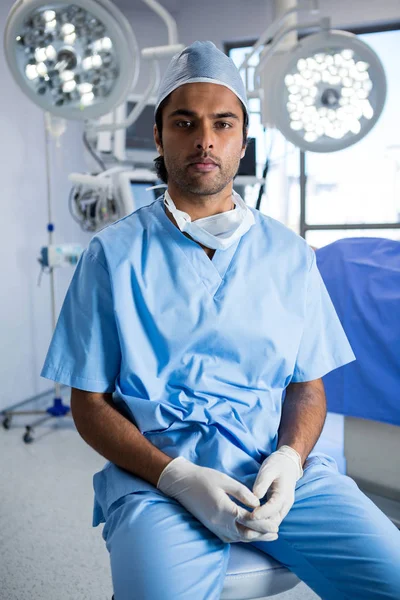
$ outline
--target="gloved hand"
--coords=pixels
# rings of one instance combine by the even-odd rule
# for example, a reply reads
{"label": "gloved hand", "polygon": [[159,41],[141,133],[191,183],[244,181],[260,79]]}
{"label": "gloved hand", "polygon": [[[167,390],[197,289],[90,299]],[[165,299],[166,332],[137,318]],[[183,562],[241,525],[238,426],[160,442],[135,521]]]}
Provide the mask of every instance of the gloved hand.
{"label": "gloved hand", "polygon": [[[265,526],[272,518],[279,526],[288,513],[294,503],[296,482],[302,477],[303,472],[300,454],[289,446],[281,446],[278,450],[274,452],[263,461],[253,486],[253,492],[259,499],[263,498],[268,491],[268,499],[266,503],[255,510],[244,518],[239,517],[238,522],[261,532],[265,531]],[[262,537],[260,541],[264,541]]]}
{"label": "gloved hand", "polygon": [[[174,459],[164,468],[157,482],[157,488],[167,495],[176,499],[193,515],[224,542],[248,542],[260,539],[260,533],[238,523],[236,519],[251,514],[247,510],[241,507],[228,497],[228,493],[244,504],[253,508],[260,505],[259,501],[247,487],[234,479],[223,473],[213,469],[197,465],[180,456]],[[267,536],[271,541],[277,538],[278,528],[272,520],[263,520],[263,537]]]}

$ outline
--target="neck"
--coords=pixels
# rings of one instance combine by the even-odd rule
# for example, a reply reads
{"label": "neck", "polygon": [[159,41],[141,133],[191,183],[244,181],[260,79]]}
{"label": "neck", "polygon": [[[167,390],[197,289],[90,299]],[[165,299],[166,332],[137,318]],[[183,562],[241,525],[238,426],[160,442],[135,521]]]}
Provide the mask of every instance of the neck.
{"label": "neck", "polygon": [[190,215],[192,221],[228,211],[234,208],[234,204],[232,200],[232,195],[233,181],[219,193],[211,195],[199,195],[184,191],[178,187],[172,182],[168,182],[168,191],[177,209],[185,212]]}

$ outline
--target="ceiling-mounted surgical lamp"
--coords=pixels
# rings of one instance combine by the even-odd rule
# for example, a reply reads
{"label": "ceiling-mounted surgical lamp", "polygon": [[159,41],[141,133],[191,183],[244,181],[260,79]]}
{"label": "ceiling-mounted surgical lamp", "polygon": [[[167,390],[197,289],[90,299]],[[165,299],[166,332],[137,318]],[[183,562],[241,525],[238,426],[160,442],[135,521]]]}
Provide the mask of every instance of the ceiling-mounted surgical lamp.
{"label": "ceiling-mounted surgical lamp", "polygon": [[273,56],[271,61],[267,60],[260,65],[261,82],[264,92],[262,101],[266,120],[273,123],[290,142],[304,150],[319,152],[329,152],[341,150],[355,143],[365,136],[373,127],[382,113],[386,96],[386,78],[381,62],[373,50],[352,33],[328,30],[308,36],[301,40],[294,49],[284,54]]}
{"label": "ceiling-mounted surgical lamp", "polygon": [[[355,35],[348,32],[331,30],[329,19],[324,18],[317,22],[292,26],[280,31],[276,24],[271,33],[264,32],[264,41],[269,40],[269,44],[265,46],[254,74],[254,90],[248,95],[261,98],[261,119],[264,126],[276,126],[288,140],[301,149],[316,152],[331,152],[341,150],[357,142],[371,130],[381,115],[386,97],[386,77],[381,61],[373,50]],[[279,44],[291,31],[317,26],[321,31],[303,38],[289,50],[279,53]],[[280,23],[289,15],[301,10],[296,8],[284,14]],[[241,67],[247,66],[250,57],[254,52],[254,48]],[[314,2],[313,13],[317,12]]]}
{"label": "ceiling-mounted surgical lamp", "polygon": [[61,118],[87,121],[87,128],[90,133],[128,127],[137,119],[159,82],[158,60],[171,57],[185,47],[177,41],[176,22],[156,0],[142,0],[146,5],[163,19],[168,29],[168,45],[141,49],[141,56],[150,62],[150,80],[141,100],[126,121],[116,124],[96,124],[92,121],[109,113],[123,102],[138,82],[140,54],[135,36],[129,23],[120,10],[109,0],[18,0],[11,9],[5,28],[4,45],[7,63],[16,81],[24,93],[36,104],[46,111]]}
{"label": "ceiling-mounted surgical lamp", "polygon": [[123,101],[137,81],[139,70],[139,52],[135,37],[129,23],[118,8],[109,0],[74,0],[70,2],[63,0],[21,0],[12,7],[7,21],[4,38],[5,53],[8,65],[16,81],[22,90],[32,101],[43,109],[59,117],[77,120],[95,119],[107,113]]}

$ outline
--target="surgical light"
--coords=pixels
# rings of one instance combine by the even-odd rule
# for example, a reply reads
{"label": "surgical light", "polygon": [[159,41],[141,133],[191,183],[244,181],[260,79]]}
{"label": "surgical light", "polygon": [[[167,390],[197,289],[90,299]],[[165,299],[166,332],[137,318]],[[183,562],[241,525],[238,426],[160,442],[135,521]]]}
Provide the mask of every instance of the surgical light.
{"label": "surgical light", "polygon": [[366,135],[377,121],[382,112],[386,96],[386,78],[381,62],[373,50],[356,36],[347,32],[336,31],[328,29],[304,38],[293,48],[286,53],[278,54],[265,61],[260,71],[261,85],[263,92],[264,121],[276,126],[288,140],[302,149],[317,152],[330,152],[343,149],[355,143]]}
{"label": "surgical light", "polygon": [[11,9],[6,26],[4,40],[7,63],[16,81],[26,95],[44,110],[63,118],[83,120],[95,119],[109,112],[123,101],[138,80],[139,51],[133,32],[127,20],[110,0],[74,0],[70,2],[63,0],[19,0]]}

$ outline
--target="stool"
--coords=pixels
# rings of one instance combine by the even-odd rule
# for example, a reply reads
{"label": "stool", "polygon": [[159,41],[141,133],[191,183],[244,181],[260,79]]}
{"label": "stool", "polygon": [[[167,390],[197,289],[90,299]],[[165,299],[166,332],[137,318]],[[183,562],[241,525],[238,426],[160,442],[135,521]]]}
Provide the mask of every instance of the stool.
{"label": "stool", "polygon": [[222,592],[220,596],[221,600],[261,600],[282,593],[295,587],[300,581],[297,576],[275,560],[256,548],[247,543],[239,543],[231,544],[230,558]]}
{"label": "stool", "polygon": [[297,576],[275,560],[249,544],[240,542],[231,544],[230,558],[222,592],[220,598],[222,600],[264,600],[269,597],[286,591],[296,586],[300,581]]}

